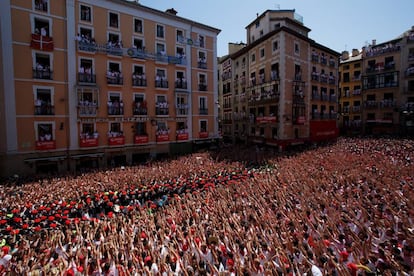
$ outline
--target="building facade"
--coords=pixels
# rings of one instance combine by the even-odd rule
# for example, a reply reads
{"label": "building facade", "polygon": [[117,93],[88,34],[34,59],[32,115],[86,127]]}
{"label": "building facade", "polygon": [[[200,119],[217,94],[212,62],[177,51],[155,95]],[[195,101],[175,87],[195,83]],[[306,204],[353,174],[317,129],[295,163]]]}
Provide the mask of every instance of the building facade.
{"label": "building facade", "polygon": [[310,29],[303,25],[302,18],[292,10],[267,10],[246,27],[247,37],[247,45],[235,53],[230,54],[220,60],[220,79],[219,92],[223,107],[220,115],[223,132],[223,138],[234,142],[241,141],[262,145],[276,146],[282,149],[287,146],[309,142],[318,142],[337,138],[338,132],[337,117],[338,73],[339,53],[332,50],[316,42],[308,37]]}
{"label": "building facade", "polygon": [[6,132],[1,134],[1,174],[23,173],[78,171],[86,167],[100,168],[110,165],[124,165],[145,160],[150,156],[191,151],[196,144],[207,143],[218,138],[217,73],[217,41],[218,29],[177,16],[177,12],[171,9],[164,12],[147,7],[135,2],[119,0],[95,0],[89,1],[67,0],[35,0],[29,1],[7,0],[2,4],[1,30],[2,84],[0,92],[3,105],[0,122]]}
{"label": "building facade", "polygon": [[339,83],[339,127],[342,135],[358,135],[362,134],[362,69],[363,65],[362,58],[362,52],[357,49],[353,49],[351,53],[347,51],[342,52],[339,69],[340,82]]}

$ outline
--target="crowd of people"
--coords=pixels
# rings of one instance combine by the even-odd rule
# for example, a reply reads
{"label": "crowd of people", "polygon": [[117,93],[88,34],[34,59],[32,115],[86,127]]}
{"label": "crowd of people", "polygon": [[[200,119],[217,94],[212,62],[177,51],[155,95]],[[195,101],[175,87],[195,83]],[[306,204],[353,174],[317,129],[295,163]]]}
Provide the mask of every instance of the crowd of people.
{"label": "crowd of people", "polygon": [[127,166],[110,170],[27,181],[20,185],[4,183],[0,192],[0,275],[331,275],[413,275],[414,271],[414,164],[414,140],[340,138],[335,144],[284,153],[240,147],[226,147],[214,152],[202,152],[138,166]]}

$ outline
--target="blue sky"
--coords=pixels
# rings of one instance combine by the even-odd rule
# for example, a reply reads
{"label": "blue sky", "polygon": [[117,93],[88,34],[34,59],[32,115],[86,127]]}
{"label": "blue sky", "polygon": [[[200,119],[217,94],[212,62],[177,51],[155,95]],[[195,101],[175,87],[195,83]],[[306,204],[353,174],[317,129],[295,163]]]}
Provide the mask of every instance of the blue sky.
{"label": "blue sky", "polygon": [[392,1],[382,0],[279,0],[272,1],[266,0],[249,1],[245,0],[210,0],[206,1],[198,0],[140,0],[140,4],[163,11],[172,7],[178,11],[178,15],[222,30],[218,36],[217,46],[218,56],[228,55],[228,42],[246,42],[246,36],[245,27],[256,18],[257,13],[261,14],[268,9],[295,9],[303,18],[304,25],[312,30],[308,36],[321,44],[338,52],[360,48],[374,39],[379,43],[393,39],[414,26],[414,0],[396,0]]}

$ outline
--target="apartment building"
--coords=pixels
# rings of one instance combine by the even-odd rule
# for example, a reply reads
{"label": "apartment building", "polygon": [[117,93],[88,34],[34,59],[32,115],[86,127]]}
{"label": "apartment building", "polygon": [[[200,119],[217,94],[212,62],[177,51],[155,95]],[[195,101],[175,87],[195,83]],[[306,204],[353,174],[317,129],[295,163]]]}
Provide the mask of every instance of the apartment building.
{"label": "apartment building", "polygon": [[78,171],[87,167],[100,168],[113,165],[124,165],[145,160],[149,157],[190,151],[199,144],[211,142],[218,138],[217,57],[216,45],[219,29],[180,17],[174,9],[159,11],[133,1],[115,0],[93,0],[89,1],[69,0],[35,0],[29,1],[7,0],[2,2],[1,33],[1,56],[2,60],[0,96],[4,105],[1,109],[0,124],[6,131],[1,134],[1,175],[51,172]]}
{"label": "apartment building", "polygon": [[301,17],[293,10],[267,10],[246,26],[247,45],[236,52],[220,59],[220,69],[219,94],[222,95],[221,126],[223,130],[223,138],[236,142],[240,141],[261,145],[277,146],[280,150],[291,145],[335,139],[338,135],[337,120],[338,72],[339,54],[338,53],[316,42],[308,37],[310,29],[305,26]]}
{"label": "apartment building", "polygon": [[363,98],[364,102],[363,119],[363,128],[365,134],[389,134],[413,137],[414,133],[414,27],[413,27],[395,39],[378,44],[373,40],[371,44],[363,48],[363,64],[364,68],[363,83]]}
{"label": "apartment building", "polygon": [[340,79],[339,86],[339,127],[341,131],[341,134],[348,135],[358,135],[362,134],[362,70],[363,64],[361,51],[357,49],[352,49],[351,54],[347,51],[343,51],[340,59],[339,72]]}

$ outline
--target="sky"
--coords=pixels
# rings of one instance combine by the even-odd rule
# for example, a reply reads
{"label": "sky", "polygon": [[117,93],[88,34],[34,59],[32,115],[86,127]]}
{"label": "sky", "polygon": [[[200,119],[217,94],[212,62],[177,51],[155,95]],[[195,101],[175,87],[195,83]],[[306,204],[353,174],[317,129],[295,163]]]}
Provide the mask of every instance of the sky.
{"label": "sky", "polygon": [[354,47],[360,49],[367,44],[371,44],[373,39],[380,43],[394,39],[414,26],[414,0],[396,0],[392,1],[382,0],[273,0],[209,0],[205,1],[199,0],[139,0],[140,4],[162,11],[172,8],[178,11],[177,15],[221,30],[217,38],[217,56],[221,57],[228,54],[228,43],[246,42],[246,32],[245,27],[255,19],[257,14],[262,14],[265,10],[290,9],[295,9],[296,13],[302,16],[304,25],[311,29],[308,37],[327,47],[340,53],[345,50],[351,51]]}

